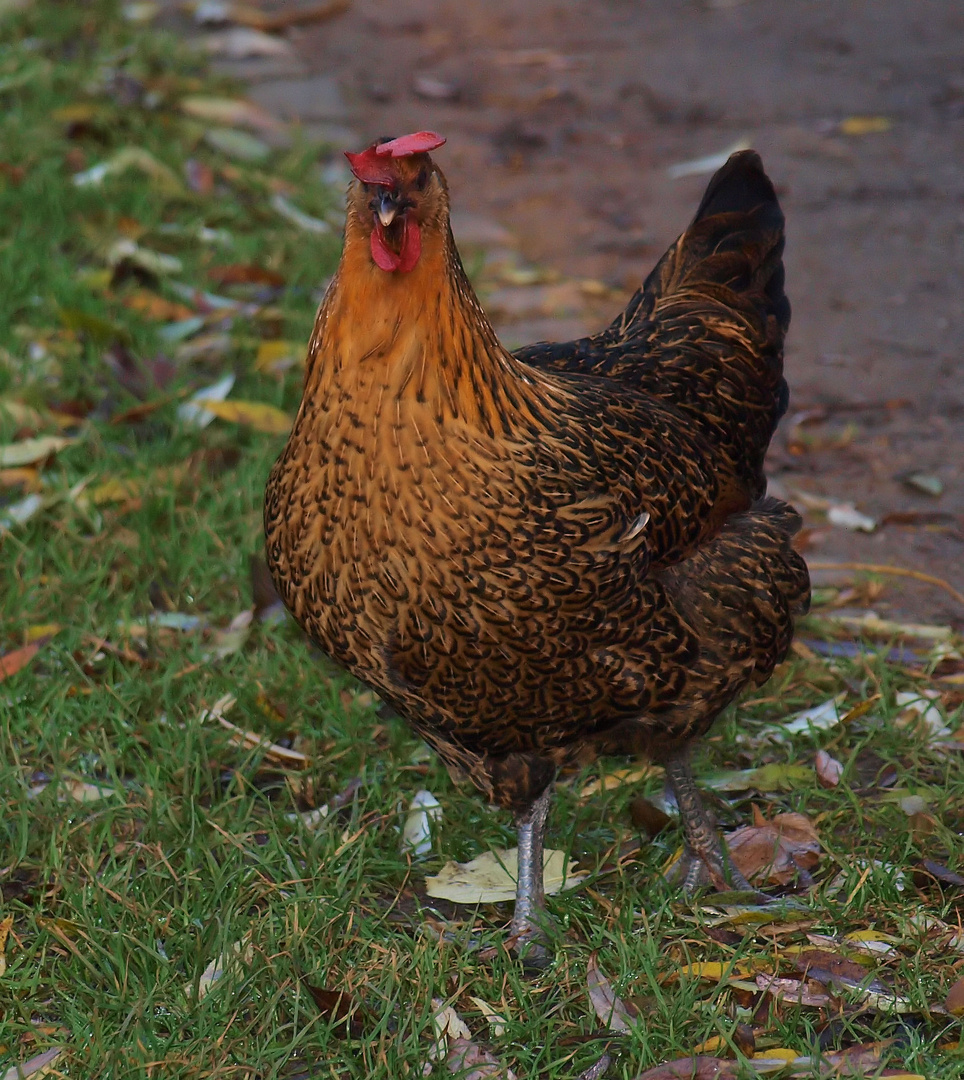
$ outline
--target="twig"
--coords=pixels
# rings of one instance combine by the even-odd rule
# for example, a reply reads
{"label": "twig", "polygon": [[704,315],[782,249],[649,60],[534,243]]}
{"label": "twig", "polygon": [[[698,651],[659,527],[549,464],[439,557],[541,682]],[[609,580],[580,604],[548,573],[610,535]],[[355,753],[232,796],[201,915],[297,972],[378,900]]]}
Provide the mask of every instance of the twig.
{"label": "twig", "polygon": [[964,596],[946,581],[936,576],[910,569],[879,564],[856,562],[808,562],[809,570],[846,570],[906,577],[934,585],[946,591],[960,604],[964,607]]}

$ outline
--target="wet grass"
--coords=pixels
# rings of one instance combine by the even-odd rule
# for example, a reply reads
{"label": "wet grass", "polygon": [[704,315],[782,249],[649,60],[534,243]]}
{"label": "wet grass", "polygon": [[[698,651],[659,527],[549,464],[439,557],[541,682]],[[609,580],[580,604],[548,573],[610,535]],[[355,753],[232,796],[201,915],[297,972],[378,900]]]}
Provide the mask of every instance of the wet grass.
{"label": "wet grass", "polygon": [[[341,198],[320,181],[315,147],[285,147],[257,165],[221,157],[177,104],[186,93],[224,94],[196,58],[165,37],[128,28],[110,5],[37,4],[6,20],[0,58],[0,447],[53,435],[74,440],[54,455],[0,472],[0,520],[37,493],[41,509],[0,531],[0,656],[41,641],[36,657],[0,683],[0,917],[13,916],[0,983],[0,1069],[60,1046],[59,1074],[92,1077],[418,1077],[434,1040],[433,998],[455,1005],[474,1033],[520,1076],[574,1078],[609,1049],[612,1076],[630,1077],[718,1037],[731,1046],[737,1023],[754,1026],[758,1050],[779,1045],[805,1055],[891,1038],[882,1060],[933,1078],[961,1075],[955,1020],[934,1011],[958,975],[950,935],[921,916],[957,926],[960,892],[913,871],[924,858],[958,866],[964,787],[959,755],[898,720],[895,691],[937,686],[954,728],[961,708],[935,662],[902,669],[873,658],[832,661],[797,654],[750,703],[724,717],[698,755],[699,774],[776,762],[811,766],[819,746],[844,764],[843,783],[826,791],[811,772],[783,790],[716,796],[713,807],[726,827],[794,809],[814,820],[826,852],[800,908],[754,916],[685,900],[660,877],[680,838],[674,827],[649,842],[632,823],[632,799],[663,794],[659,777],[580,798],[601,765],[561,784],[548,839],[591,874],[583,886],[549,901],[556,928],[553,966],[535,978],[501,949],[506,906],[455,907],[426,897],[425,874],[513,841],[509,820],[452,783],[434,758],[362,688],[332,669],[288,621],[257,617],[230,645],[224,629],[254,603],[249,558],[259,552],[262,489],[281,437],[219,420],[201,429],[177,419],[183,397],[230,371],[238,377],[231,396],[294,411],[300,390],[300,368],[266,373],[256,363],[263,341],[306,341],[320,287],[336,265],[338,238],[300,232],[270,208],[279,190],[308,212],[323,217]],[[793,974],[792,951],[814,933],[837,936],[873,928],[894,950],[871,969],[907,1004],[889,1011],[852,988],[835,988],[832,1007],[802,1008],[748,988],[734,965],[748,959]],[[149,318],[123,303],[138,289],[182,303],[172,282],[231,295],[251,307],[200,332],[222,336],[195,356],[164,335],[175,318]],[[871,709],[840,726],[775,742],[762,736],[774,721],[841,692],[847,709],[874,698]],[[415,861],[400,850],[399,831],[409,799],[422,787],[436,793],[445,814],[428,857]],[[627,1035],[607,1032],[589,1002],[585,970],[592,954],[639,1021]],[[304,771],[280,769],[262,749],[241,748],[207,710],[227,692],[238,699],[227,719],[308,756]],[[147,150],[182,182],[176,190],[135,169],[80,188],[71,178],[131,145]],[[167,278],[131,266],[109,269],[107,252],[122,236],[182,262]],[[274,291],[212,286],[212,266],[258,264],[284,279]],[[291,816],[335,797],[359,780],[356,792],[316,829]],[[319,1008],[310,988],[339,991],[357,1012],[350,1032],[338,1010]],[[212,188],[193,192],[184,179],[188,160],[212,170]],[[681,965],[717,960],[731,967],[715,979],[680,974]],[[504,1015],[505,1032],[494,1038],[472,996]],[[229,234],[225,243],[197,239],[199,228]],[[225,972],[207,990],[210,965],[221,958]],[[924,800],[910,815],[901,798]]]}

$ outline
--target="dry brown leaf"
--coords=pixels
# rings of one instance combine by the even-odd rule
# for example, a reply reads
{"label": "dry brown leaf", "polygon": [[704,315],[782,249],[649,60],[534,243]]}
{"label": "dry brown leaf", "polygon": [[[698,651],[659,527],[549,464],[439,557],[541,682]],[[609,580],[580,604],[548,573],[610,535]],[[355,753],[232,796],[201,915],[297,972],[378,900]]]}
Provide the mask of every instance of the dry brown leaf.
{"label": "dry brown leaf", "polygon": [[516,1080],[515,1074],[492,1054],[468,1038],[455,1038],[450,1042],[445,1061],[446,1066],[451,1073],[456,1074],[463,1080]]}
{"label": "dry brown leaf", "polygon": [[34,658],[41,647],[43,643],[38,641],[7,653],[0,656],[0,682],[13,675],[24,667]]}
{"label": "dry brown leaf", "polygon": [[175,321],[189,318],[197,314],[194,310],[186,305],[175,301],[171,301],[162,296],[147,289],[139,289],[122,297],[121,302],[128,309],[138,312],[146,318],[157,321]]}
{"label": "dry brown leaf", "polygon": [[643,1073],[637,1075],[633,1080],[734,1080],[745,1073],[745,1067],[739,1062],[716,1057],[698,1055],[668,1062],[647,1070]]}
{"label": "dry brown leaf", "polygon": [[805,814],[791,813],[777,815],[769,822],[754,806],[754,824],[740,828],[726,835],[728,850],[735,865],[751,881],[786,884],[802,873],[806,878],[819,861],[820,843],[813,825]]}
{"label": "dry brown leaf", "polygon": [[625,1004],[614,992],[609,981],[599,968],[595,953],[591,956],[587,969],[587,987],[591,1003],[598,1018],[611,1032],[624,1033],[632,1030],[634,1018]]}
{"label": "dry brown leaf", "polygon": [[818,750],[815,759],[815,770],[818,781],[823,788],[832,788],[838,786],[843,774],[843,764],[824,750]]}
{"label": "dry brown leaf", "polygon": [[13,924],[13,915],[7,915],[4,919],[0,920],[0,977],[4,976],[6,969],[6,962],[5,949],[8,936]]}
{"label": "dry brown leaf", "polygon": [[798,1005],[820,1008],[831,1004],[833,999],[820,983],[773,976],[764,974],[756,977],[756,984],[759,989],[768,993],[779,1000]]}
{"label": "dry brown leaf", "polygon": [[944,1002],[945,1009],[954,1016],[960,1016],[964,1015],[964,976],[951,987]]}

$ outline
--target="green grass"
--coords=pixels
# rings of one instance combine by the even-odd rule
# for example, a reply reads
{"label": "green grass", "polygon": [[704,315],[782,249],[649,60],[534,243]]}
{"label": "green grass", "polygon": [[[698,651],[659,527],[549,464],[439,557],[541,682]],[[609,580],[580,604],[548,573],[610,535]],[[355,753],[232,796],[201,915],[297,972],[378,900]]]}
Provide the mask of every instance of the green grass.
{"label": "green grass", "polygon": [[[660,868],[679,842],[676,830],[639,845],[628,807],[640,790],[659,796],[659,779],[579,799],[598,767],[566,782],[551,815],[550,844],[569,850],[592,875],[583,887],[549,901],[557,926],[554,966],[535,979],[499,949],[507,907],[457,908],[426,898],[424,875],[514,840],[507,816],[489,811],[471,791],[457,788],[401,723],[377,715],[375,702],[310,648],[290,622],[255,621],[242,648],[215,659],[216,633],[252,604],[249,557],[260,550],[261,491],[282,438],[218,420],[201,430],[177,420],[178,401],[230,370],[238,376],[231,397],[295,409],[302,373],[261,374],[254,364],[260,340],[307,340],[320,287],[336,266],[338,239],[299,232],[269,207],[276,189],[314,216],[337,210],[341,196],[320,184],[316,148],[295,145],[254,167],[221,157],[176,104],[185,93],[227,93],[173,40],[126,27],[111,6],[38,3],[4,21],[0,65],[0,400],[32,406],[39,417],[0,411],[0,445],[57,433],[77,439],[31,475],[1,474],[0,517],[38,487],[44,509],[0,534],[0,656],[56,629],[29,664],[0,683],[0,916],[14,917],[0,987],[0,1070],[60,1045],[59,1075],[94,1077],[419,1077],[433,1039],[432,998],[455,1004],[475,1035],[522,1077],[573,1078],[610,1047],[610,1076],[632,1077],[744,1022],[756,1025],[758,1049],[782,1045],[805,1055],[890,1038],[889,1061],[931,1078],[961,1076],[956,1021],[932,1011],[957,979],[961,956],[920,915],[957,925],[959,894],[911,877],[922,856],[958,866],[964,804],[961,760],[895,720],[894,691],[930,684],[944,689],[953,727],[960,705],[929,665],[899,669],[876,659],[832,662],[799,657],[717,727],[698,757],[700,773],[783,761],[810,766],[819,745],[845,763],[844,783],[828,792],[811,779],[778,793],[745,793],[715,807],[727,828],[750,821],[753,802],[768,814],[797,809],[814,820],[825,849],[814,894],[774,922],[727,921],[661,883]],[[170,281],[109,279],[104,252],[123,234],[183,262],[175,280],[215,292],[210,266],[255,263],[283,275],[285,289],[232,323],[213,358],[179,358],[160,326],[122,303],[139,286],[176,301]],[[893,955],[874,969],[910,1002],[904,1014],[880,1012],[845,990],[831,1009],[773,1006],[729,981],[676,977],[683,962],[767,959],[792,975],[792,952],[811,933],[839,935],[870,928],[892,936]],[[144,148],[181,178],[188,158],[213,167],[217,184],[211,193],[172,192],[135,170],[82,189],[70,177],[128,146]],[[756,737],[766,724],[842,691],[848,708],[880,693],[871,711],[839,728],[776,745]],[[280,770],[201,714],[226,692],[236,696],[231,722],[296,747],[313,760],[305,774]],[[608,1036],[589,1004],[585,972],[591,954],[643,1020],[630,1035]],[[439,796],[445,815],[430,856],[414,862],[398,849],[405,805],[424,786]],[[344,991],[358,1008],[362,1038],[345,1039],[344,1023],[320,1010],[307,987]],[[286,816],[329,800],[357,777],[362,786],[342,810],[313,830]],[[122,365],[163,354],[175,359],[172,379],[140,390]],[[205,628],[184,632],[145,625],[148,614],[169,611],[201,617]],[[237,947],[242,955],[199,1001],[196,985],[209,964]],[[483,999],[507,1018],[505,1034],[493,1039],[470,995]],[[74,780],[109,788],[104,797],[80,803],[69,794]],[[230,248],[185,238],[200,227],[230,232]],[[923,795],[929,807],[912,819],[900,807],[900,794]],[[902,893],[889,872],[868,871],[872,859],[906,870]],[[122,494],[103,494],[111,479],[130,483]],[[141,419],[111,421],[146,402]],[[843,870],[844,885],[832,896],[825,887]]]}

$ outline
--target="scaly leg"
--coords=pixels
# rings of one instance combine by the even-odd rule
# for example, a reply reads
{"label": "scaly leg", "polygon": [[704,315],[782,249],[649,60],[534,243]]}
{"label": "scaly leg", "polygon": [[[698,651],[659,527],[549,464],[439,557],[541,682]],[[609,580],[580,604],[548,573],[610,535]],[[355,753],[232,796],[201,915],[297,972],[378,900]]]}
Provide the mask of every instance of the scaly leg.
{"label": "scaly leg", "polygon": [[688,746],[665,760],[666,775],[673,789],[679,809],[685,837],[685,849],[678,879],[684,891],[690,892],[698,885],[702,869],[706,870],[713,885],[718,891],[743,890],[756,892],[724,852],[720,835],[708,816],[689,764],[689,751]]}
{"label": "scaly leg", "polygon": [[510,928],[510,937],[515,940],[515,949],[524,960],[534,965],[546,962],[544,921],[546,917],[543,870],[543,858],[545,827],[552,796],[551,783],[527,811],[516,816],[518,840],[518,876],[515,908]]}

